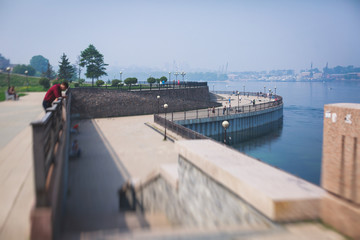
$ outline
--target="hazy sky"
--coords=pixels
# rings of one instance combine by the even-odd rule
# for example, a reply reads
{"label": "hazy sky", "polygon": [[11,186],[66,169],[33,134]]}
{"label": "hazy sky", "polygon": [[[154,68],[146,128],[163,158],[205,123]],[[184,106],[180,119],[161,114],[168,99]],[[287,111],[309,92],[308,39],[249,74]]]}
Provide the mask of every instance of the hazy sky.
{"label": "hazy sky", "polygon": [[49,59],[51,64],[56,67],[62,53],[66,54],[73,64],[80,52],[92,44],[104,55],[104,59],[111,69],[124,69],[132,65],[163,69],[167,71],[181,70],[188,71],[200,69],[218,70],[228,62],[228,71],[238,71],[284,69],[293,69],[297,70],[309,68],[311,63],[322,69],[328,61],[330,68],[339,65],[349,65],[360,66],[360,0],[285,0],[281,1],[261,0],[232,1],[228,0],[135,1],[109,0],[0,0],[0,53],[14,63],[28,64],[33,55],[42,55]]}

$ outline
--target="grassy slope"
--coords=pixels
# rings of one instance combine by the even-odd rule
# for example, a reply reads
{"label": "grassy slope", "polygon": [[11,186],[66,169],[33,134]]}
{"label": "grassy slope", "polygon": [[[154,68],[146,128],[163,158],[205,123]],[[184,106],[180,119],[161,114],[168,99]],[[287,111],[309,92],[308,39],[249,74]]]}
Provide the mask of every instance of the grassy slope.
{"label": "grassy slope", "polygon": [[[27,83],[25,75],[15,74],[10,74],[10,84],[11,86],[15,86],[15,89],[17,93],[30,91],[28,92],[34,92],[45,91],[41,85],[39,85],[39,77],[32,77],[28,76],[29,86],[27,87],[26,83]],[[6,73],[0,73],[0,101],[4,101],[5,99],[5,91],[7,91],[8,85],[8,74]]]}

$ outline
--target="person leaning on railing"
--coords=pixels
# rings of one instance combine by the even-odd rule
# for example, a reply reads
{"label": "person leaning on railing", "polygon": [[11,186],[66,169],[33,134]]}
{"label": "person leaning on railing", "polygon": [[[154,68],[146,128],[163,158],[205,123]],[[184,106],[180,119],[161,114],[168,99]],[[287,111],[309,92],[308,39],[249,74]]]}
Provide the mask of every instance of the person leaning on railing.
{"label": "person leaning on railing", "polygon": [[52,103],[60,97],[66,98],[66,96],[62,96],[62,94],[61,92],[66,90],[67,88],[68,90],[68,84],[67,82],[63,82],[60,84],[56,84],[51,87],[47,92],[43,100],[43,106],[46,112],[46,109],[52,106]]}

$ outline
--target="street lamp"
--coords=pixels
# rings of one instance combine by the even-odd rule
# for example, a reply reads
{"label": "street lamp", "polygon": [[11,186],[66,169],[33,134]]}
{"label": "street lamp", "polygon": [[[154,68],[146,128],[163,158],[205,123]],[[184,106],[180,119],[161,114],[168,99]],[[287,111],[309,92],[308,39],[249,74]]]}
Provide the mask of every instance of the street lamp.
{"label": "street lamp", "polygon": [[10,72],[11,68],[9,67],[7,67],[6,70],[8,73],[8,86],[10,89]]}
{"label": "street lamp", "polygon": [[174,74],[176,77],[176,83],[177,81],[177,77],[179,74],[180,73],[176,72]]}
{"label": "street lamp", "polygon": [[276,88],[277,90],[276,85],[274,89],[275,89],[275,97],[276,95]]}
{"label": "street lamp", "polygon": [[122,81],[122,71],[120,71],[120,81]]}
{"label": "street lamp", "polygon": [[226,145],[226,131],[229,126],[229,122],[225,120],[225,121],[222,122],[222,126],[224,129],[224,134],[225,132],[224,137],[224,142]]}
{"label": "street lamp", "polygon": [[187,74],[184,72],[181,73],[183,79],[182,79],[184,83],[184,76]]}
{"label": "street lamp", "polygon": [[26,76],[27,88],[27,92],[28,90],[29,83],[28,80],[28,70],[25,71]]}
{"label": "street lamp", "polygon": [[166,131],[166,123],[167,119],[166,121],[166,116],[168,105],[169,104],[164,104],[165,114],[165,129],[164,140],[167,140]]}
{"label": "street lamp", "polygon": [[169,83],[171,83],[171,72],[169,72]]}
{"label": "street lamp", "polygon": [[266,86],[264,86],[264,94],[266,94]]}
{"label": "street lamp", "polygon": [[245,85],[243,85],[244,97],[245,95]]}
{"label": "street lamp", "polygon": [[159,115],[159,105],[160,95],[158,95],[157,98],[158,112]]}

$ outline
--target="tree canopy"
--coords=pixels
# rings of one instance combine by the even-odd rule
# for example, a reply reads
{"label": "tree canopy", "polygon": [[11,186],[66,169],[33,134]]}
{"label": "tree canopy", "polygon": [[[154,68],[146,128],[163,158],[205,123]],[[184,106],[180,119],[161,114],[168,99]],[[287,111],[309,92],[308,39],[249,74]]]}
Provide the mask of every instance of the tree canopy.
{"label": "tree canopy", "polygon": [[104,63],[103,55],[91,44],[90,44],[88,48],[81,52],[80,58],[80,64],[78,64],[82,67],[86,67],[86,71],[85,76],[92,79],[92,85],[94,85],[94,81],[95,77],[97,79],[102,76],[108,74],[105,72],[107,64]]}
{"label": "tree canopy", "polygon": [[147,80],[148,83],[152,84],[156,82],[156,79],[153,77],[149,77]]}
{"label": "tree canopy", "polygon": [[49,79],[49,80],[55,78],[56,74],[53,69],[52,66],[48,60],[46,71],[42,73],[42,77],[45,77]]}
{"label": "tree canopy", "polygon": [[30,61],[30,65],[37,71],[40,73],[43,73],[47,71],[48,70],[48,66],[49,60],[45,58],[41,55],[36,55],[38,56],[33,56]]}
{"label": "tree canopy", "polygon": [[11,60],[7,59],[0,54],[0,70],[4,70],[10,65],[10,61]]}
{"label": "tree canopy", "polygon": [[71,82],[72,79],[74,74],[74,69],[72,65],[70,63],[64,52],[62,56],[61,55],[61,60],[59,63],[58,77],[59,79],[63,79]]}
{"label": "tree canopy", "polygon": [[124,81],[124,83],[128,85],[135,84],[137,83],[138,79],[134,77],[129,77],[131,78],[126,78]]}
{"label": "tree canopy", "polygon": [[28,71],[28,75],[30,76],[34,76],[36,72],[36,71],[31,65],[19,64],[21,65],[16,65],[13,69],[13,73],[21,74],[25,74],[25,71]]}

